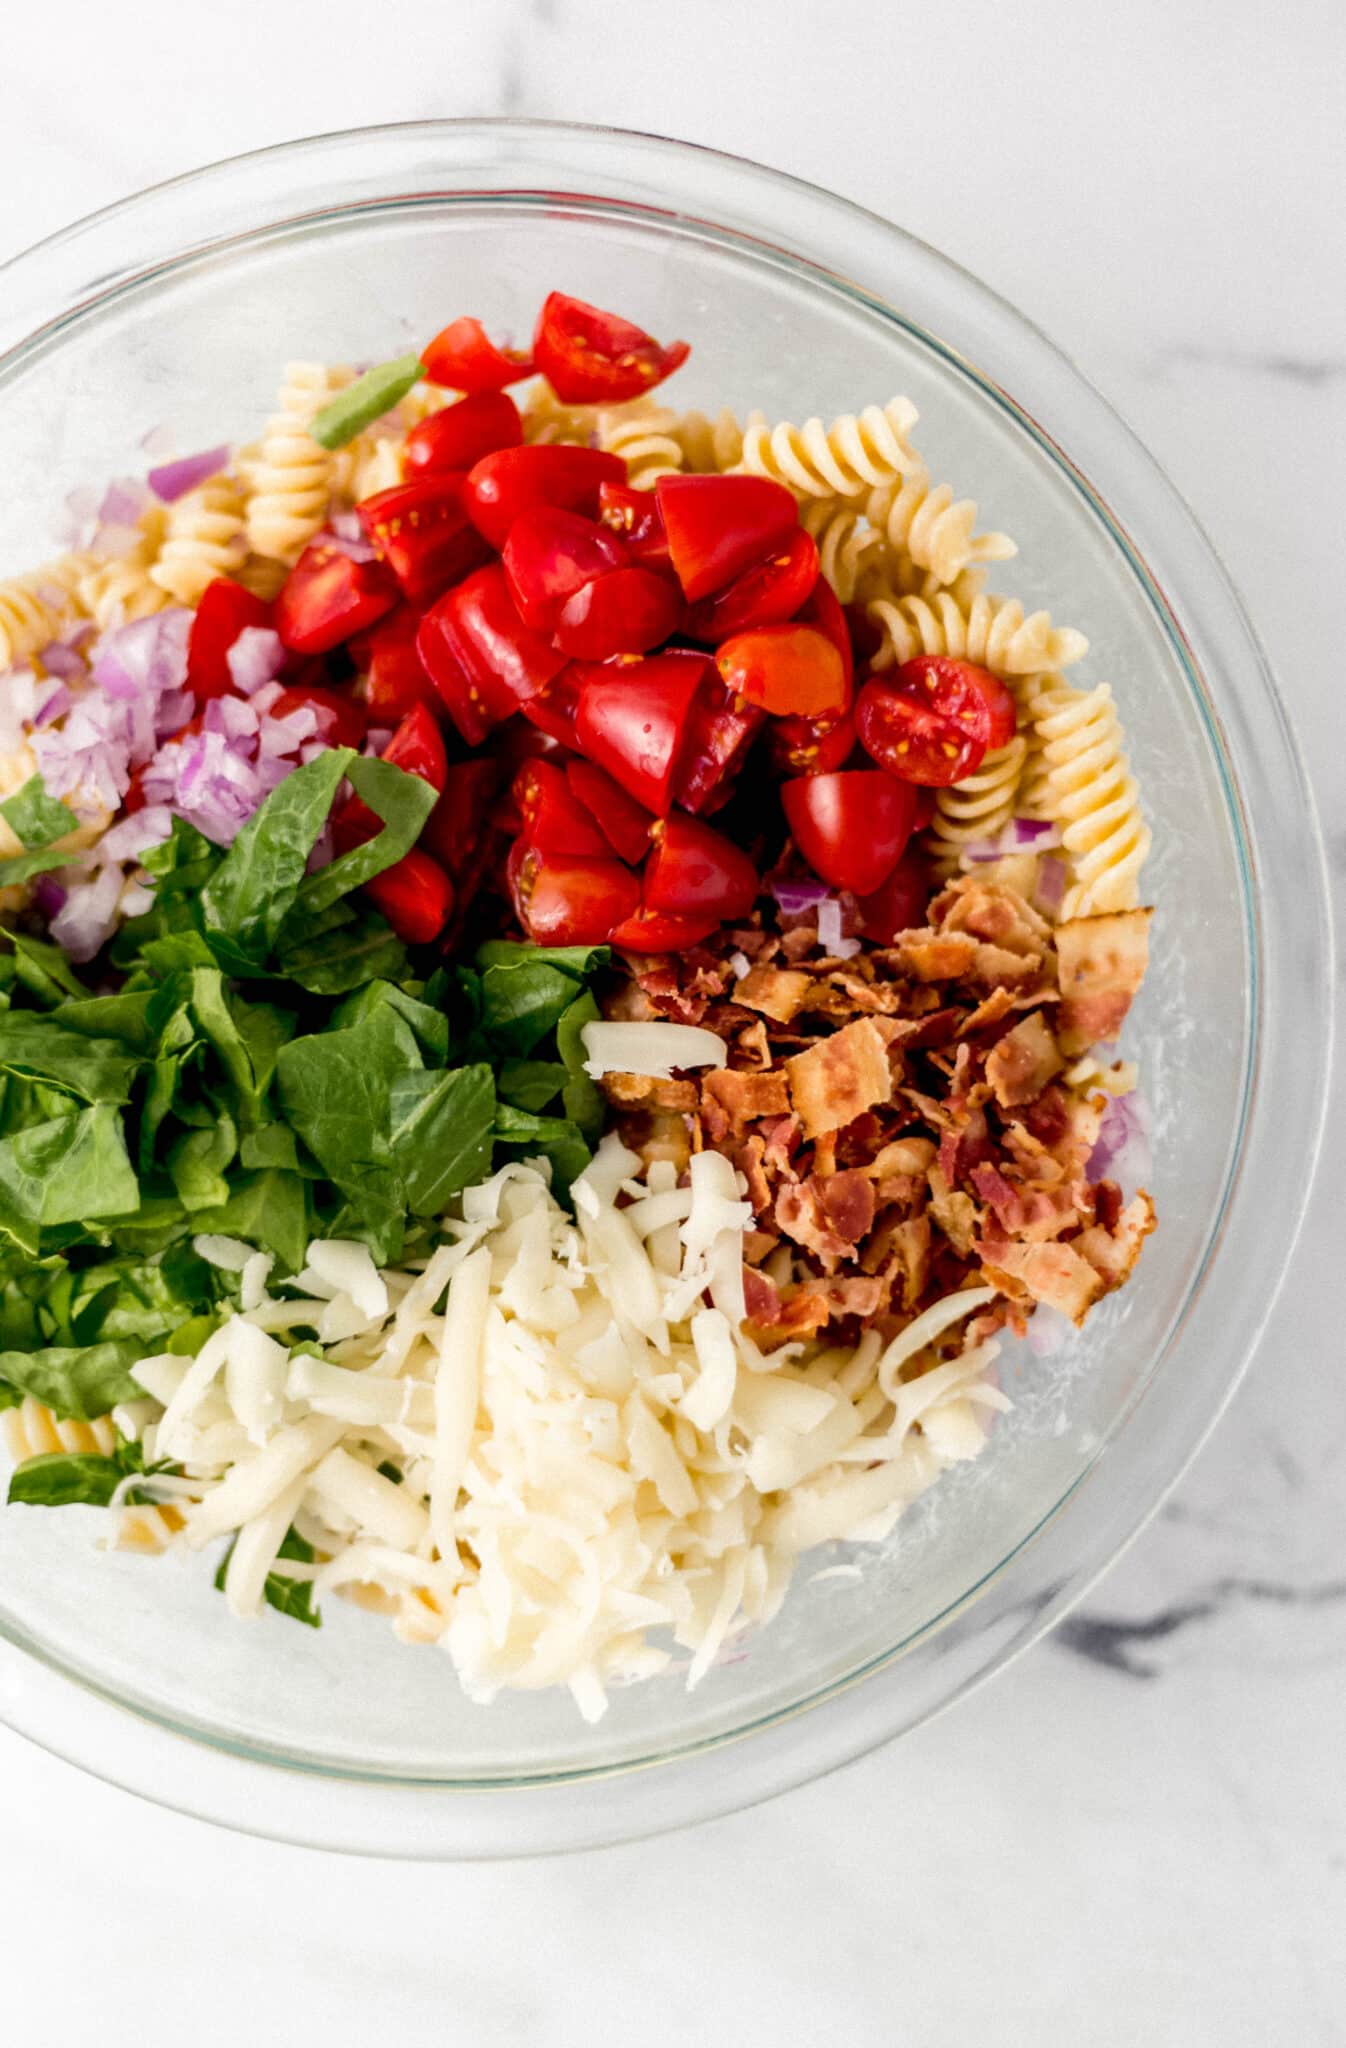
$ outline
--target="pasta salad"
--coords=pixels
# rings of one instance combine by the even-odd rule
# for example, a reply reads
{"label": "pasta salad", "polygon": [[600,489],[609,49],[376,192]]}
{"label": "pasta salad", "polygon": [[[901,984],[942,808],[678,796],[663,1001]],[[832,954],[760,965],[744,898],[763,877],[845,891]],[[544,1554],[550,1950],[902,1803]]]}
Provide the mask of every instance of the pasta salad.
{"label": "pasta salad", "polygon": [[1086,639],[984,584],[1015,547],[926,467],[903,396],[826,424],[680,411],[654,395],[690,350],[554,291],[524,352],[459,317],[419,352],[364,370],[293,362],[258,440],[173,458],[71,505],[74,546],[0,586],[0,1384],[12,1511],[76,1503],[101,1508],[112,1545],[213,1550],[230,1610],[318,1624],[329,1593],[384,1612],[405,1641],[443,1647],[470,1697],[560,1684],[596,1719],[612,1686],[654,1676],[681,1655],[694,1685],[733,1638],[777,1612],[800,1554],[828,1541],[878,1541],[947,1466],[977,1456],[1006,1401],[995,1367],[1004,1332],[1052,1344],[1130,1276],[1151,1227],[1144,1101],[1115,1045],[1146,970],[1149,914],[1138,893],[1150,838],[1109,684],[1068,682]]}

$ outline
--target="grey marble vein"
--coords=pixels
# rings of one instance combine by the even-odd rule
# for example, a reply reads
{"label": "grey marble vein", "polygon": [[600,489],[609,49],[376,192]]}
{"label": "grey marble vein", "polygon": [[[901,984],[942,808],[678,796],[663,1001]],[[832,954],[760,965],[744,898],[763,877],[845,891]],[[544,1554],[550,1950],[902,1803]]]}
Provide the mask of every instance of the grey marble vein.
{"label": "grey marble vein", "polygon": [[1145,1646],[1165,1642],[1197,1622],[1212,1618],[1236,1602],[1247,1601],[1293,1608],[1323,1606],[1346,1600],[1346,1578],[1309,1585],[1231,1577],[1216,1581],[1206,1593],[1147,1616],[1132,1618],[1115,1618],[1083,1612],[1068,1616],[1048,1639],[1058,1648],[1127,1677],[1149,1680],[1164,1675],[1162,1665],[1134,1654]]}

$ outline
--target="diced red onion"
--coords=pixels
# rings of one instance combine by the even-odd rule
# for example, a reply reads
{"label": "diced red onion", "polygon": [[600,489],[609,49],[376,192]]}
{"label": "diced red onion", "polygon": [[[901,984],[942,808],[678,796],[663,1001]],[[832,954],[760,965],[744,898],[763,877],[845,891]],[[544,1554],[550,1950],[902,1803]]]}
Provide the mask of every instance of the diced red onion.
{"label": "diced red onion", "polygon": [[86,672],[84,660],[77,648],[65,641],[58,640],[50,643],[40,651],[38,658],[48,675],[64,681],[81,680]]}
{"label": "diced red onion", "polygon": [[974,863],[991,862],[1019,852],[1041,852],[1061,844],[1060,828],[1053,821],[1013,817],[997,835],[967,843],[962,849],[963,857]]}
{"label": "diced red onion", "polygon": [[379,559],[377,550],[361,535],[348,538],[330,528],[320,538],[335,552],[343,555],[357,563],[366,563]]}
{"label": "diced red onion", "polygon": [[1046,1303],[1039,1303],[1027,1322],[1027,1343],[1037,1357],[1050,1357],[1060,1351],[1074,1333],[1074,1325],[1063,1312]]}
{"label": "diced red onion", "polygon": [[378,727],[370,727],[367,732],[365,745],[362,750],[365,755],[371,758],[381,758],[393,735],[394,728]]}
{"label": "diced red onion", "polygon": [[232,682],[237,690],[249,696],[279,676],[286,659],[286,651],[279,635],[269,627],[244,627],[227,651],[226,660]]}
{"label": "diced red onion", "polygon": [[166,463],[149,470],[148,482],[151,489],[163,503],[172,503],[222,471],[229,461],[231,450],[228,443]]}
{"label": "diced red onion", "polygon": [[97,522],[100,499],[99,491],[90,486],[80,486],[68,493],[64,499],[62,517],[58,523],[57,538],[63,546],[77,550],[86,546],[90,535]]}
{"label": "diced red onion", "polygon": [[1151,1115],[1148,1103],[1138,1090],[1125,1095],[1110,1098],[1103,1115],[1097,1140],[1086,1169],[1090,1181],[1109,1178],[1117,1183],[1128,1201],[1150,1176],[1152,1161],[1150,1138]]}
{"label": "diced red onion", "polygon": [[335,513],[328,522],[331,534],[344,541],[354,541],[361,542],[365,540],[364,528],[358,514],[352,510]]}
{"label": "diced red onion", "polygon": [[122,818],[113,824],[98,843],[97,852],[100,860],[122,861],[138,859],[149,849],[166,841],[171,831],[171,813],[166,805],[147,805],[141,809]]}
{"label": "diced red onion", "polygon": [[134,528],[148,506],[148,493],[144,485],[134,478],[116,478],[108,486],[99,507],[97,517],[100,527],[121,527]]}
{"label": "diced red onion", "polygon": [[65,901],[50,924],[50,935],[74,963],[83,964],[92,959],[106,942],[116,925],[118,906],[124,885],[124,875],[116,864],[104,866],[91,880],[77,882],[68,888]]}
{"label": "diced red onion", "polygon": [[1061,908],[1067,886],[1068,874],[1066,862],[1052,855],[1047,855],[1041,861],[1038,872],[1036,892],[1039,908],[1053,915]]}
{"label": "diced red onion", "polygon": [[779,880],[772,883],[772,892],[783,912],[791,916],[798,915],[819,905],[828,894],[827,886],[821,882],[812,880]]}
{"label": "diced red onion", "polygon": [[149,429],[141,438],[138,445],[144,452],[152,457],[167,460],[171,455],[177,440],[173,430],[163,422]]}
{"label": "diced red onion", "polygon": [[140,545],[144,537],[136,526],[122,523],[99,524],[90,542],[90,552],[99,559],[106,561],[127,559]]}
{"label": "diced red onion", "polygon": [[45,694],[39,697],[34,706],[31,723],[36,730],[47,726],[68,713],[73,706],[75,699],[66,684],[58,680]]}
{"label": "diced red onion", "polygon": [[34,880],[32,893],[34,903],[40,914],[49,921],[59,912],[66,900],[67,891],[56,879],[54,873],[42,873]]}

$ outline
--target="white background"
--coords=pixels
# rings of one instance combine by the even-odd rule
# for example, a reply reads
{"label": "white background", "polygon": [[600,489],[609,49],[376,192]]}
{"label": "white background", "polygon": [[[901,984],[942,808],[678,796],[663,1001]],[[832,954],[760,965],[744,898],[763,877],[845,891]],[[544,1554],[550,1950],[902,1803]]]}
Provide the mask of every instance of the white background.
{"label": "white background", "polygon": [[[0,2037],[34,2048],[172,2038],[215,2044],[487,2044],[696,2043],[1153,2044],[1235,2048],[1346,2042],[1346,1821],[1340,1148],[1346,1120],[1336,1114],[1319,1201],[1252,1375],[1211,1446],[1084,1615],[958,1711],[888,1752],[769,1807],[671,1840],[559,1861],[468,1869],[364,1864],[221,1834],[105,1789],[0,1730]],[[10,0],[0,147],[0,257],[92,208],[204,160],[307,132],[400,117],[511,112],[604,121],[679,135],[757,157],[852,195],[940,245],[1019,304],[1075,356],[1151,444],[1224,552],[1267,642],[1306,746],[1338,872],[1346,862],[1340,469],[1346,442],[1345,14],[1337,0],[985,0],[803,4],[803,0],[475,0],[141,2],[136,8]]]}

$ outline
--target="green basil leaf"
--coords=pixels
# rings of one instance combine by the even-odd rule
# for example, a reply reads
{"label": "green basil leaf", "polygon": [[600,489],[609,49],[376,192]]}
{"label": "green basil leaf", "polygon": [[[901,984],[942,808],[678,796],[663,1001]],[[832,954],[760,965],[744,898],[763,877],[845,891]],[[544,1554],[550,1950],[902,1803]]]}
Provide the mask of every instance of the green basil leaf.
{"label": "green basil leaf", "polygon": [[305,1180],[297,1174],[278,1169],[234,1174],[228,1200],[218,1208],[196,1212],[192,1219],[192,1233],[230,1235],[274,1253],[287,1272],[296,1272],[303,1267],[309,1242],[314,1235]]}
{"label": "green basil leaf", "polygon": [[140,1055],[128,1052],[118,1040],[91,1037],[64,1028],[63,1015],[11,1009],[0,1014],[0,1069],[27,1078],[35,1078],[54,1084],[91,1103],[125,1104],[130,1098],[132,1081],[143,1063]]}
{"label": "green basil leaf", "polygon": [[501,1065],[498,1076],[499,1092],[502,1100],[519,1109],[536,1112],[545,1109],[560,1092],[568,1077],[568,1069],[560,1062],[533,1060],[506,1060]]}
{"label": "green basil leaf", "polygon": [[303,917],[312,918],[399,861],[414,846],[438,796],[430,784],[384,760],[353,756],[344,772],[365,804],[384,822],[384,829],[375,837],[336,859],[304,881],[297,895]]}
{"label": "green basil leaf", "polygon": [[[321,1615],[314,1602],[313,1581],[293,1579],[272,1569],[264,1583],[264,1596],[266,1603],[284,1615],[315,1628],[321,1627]],[[317,1557],[314,1549],[291,1527],[279,1548],[278,1559],[313,1563]],[[224,1589],[228,1565],[235,1539],[230,1542],[213,1581],[218,1591]]]}
{"label": "green basil leaf", "polygon": [[38,875],[71,866],[74,857],[71,852],[47,849],[19,854],[0,861],[0,888],[20,886]]}
{"label": "green basil leaf", "polygon": [[316,412],[309,424],[308,433],[323,448],[335,450],[345,446],[368,426],[392,409],[427,373],[419,357],[413,353],[373,367]]}
{"label": "green basil leaf", "polygon": [[55,1007],[68,998],[79,1000],[88,997],[89,991],[76,975],[71,964],[58,946],[15,932],[4,932],[0,936],[12,947],[15,979],[43,1009]]}
{"label": "green basil leaf", "polygon": [[343,903],[304,927],[305,936],[288,939],[292,925],[298,933],[300,920],[294,917],[287,925],[285,941],[275,960],[279,974],[314,995],[342,995],[374,979],[397,980],[406,970],[407,950],[382,917],[373,911],[355,918]]}
{"label": "green basil leaf", "polygon": [[276,943],[284,920],[299,895],[308,858],[325,824],[337,788],[356,757],[351,748],[339,747],[327,749],[290,773],[270,794],[237,836],[229,852],[205,886],[201,900],[206,932],[234,972],[254,971]]}
{"label": "green basil leaf", "polygon": [[140,1203],[139,1183],[127,1154],[121,1116],[113,1105],[99,1103],[78,1113],[39,1124],[0,1141],[0,1202],[11,1217],[42,1227],[133,1215]]}
{"label": "green basil leaf", "polygon": [[11,796],[0,803],[0,813],[25,849],[30,850],[49,847],[52,842],[78,829],[80,821],[66,805],[50,796],[40,773],[35,773]]}
{"label": "green basil leaf", "polygon": [[32,1350],[0,1352],[0,1382],[47,1405],[59,1417],[90,1421],[106,1413],[118,1403],[143,1398],[143,1390],[131,1376],[130,1367],[146,1354],[143,1347],[134,1341],[105,1341],[87,1347],[44,1347]]}
{"label": "green basil leaf", "polygon": [[476,1065],[439,1072],[413,1071],[396,1076],[390,1088],[391,1150],[405,1186],[407,1205],[416,1216],[433,1217],[443,1212],[451,1195],[486,1178],[491,1168],[492,1131],[496,1108],[494,1076],[489,1065]]}
{"label": "green basil leaf", "polygon": [[604,1118],[604,1097],[584,1066],[587,1055],[581,1036],[585,1025],[600,1018],[601,1012],[592,992],[585,990],[566,1008],[556,1027],[557,1050],[568,1074],[563,1091],[563,1104],[566,1114],[579,1128],[592,1147],[596,1145],[602,1133]]}
{"label": "green basil leaf", "polygon": [[503,1102],[496,1107],[495,1134],[498,1141],[522,1158],[545,1157],[551,1163],[553,1192],[562,1200],[572,1182],[590,1164],[591,1150],[578,1126],[569,1119],[540,1116],[516,1109]]}

